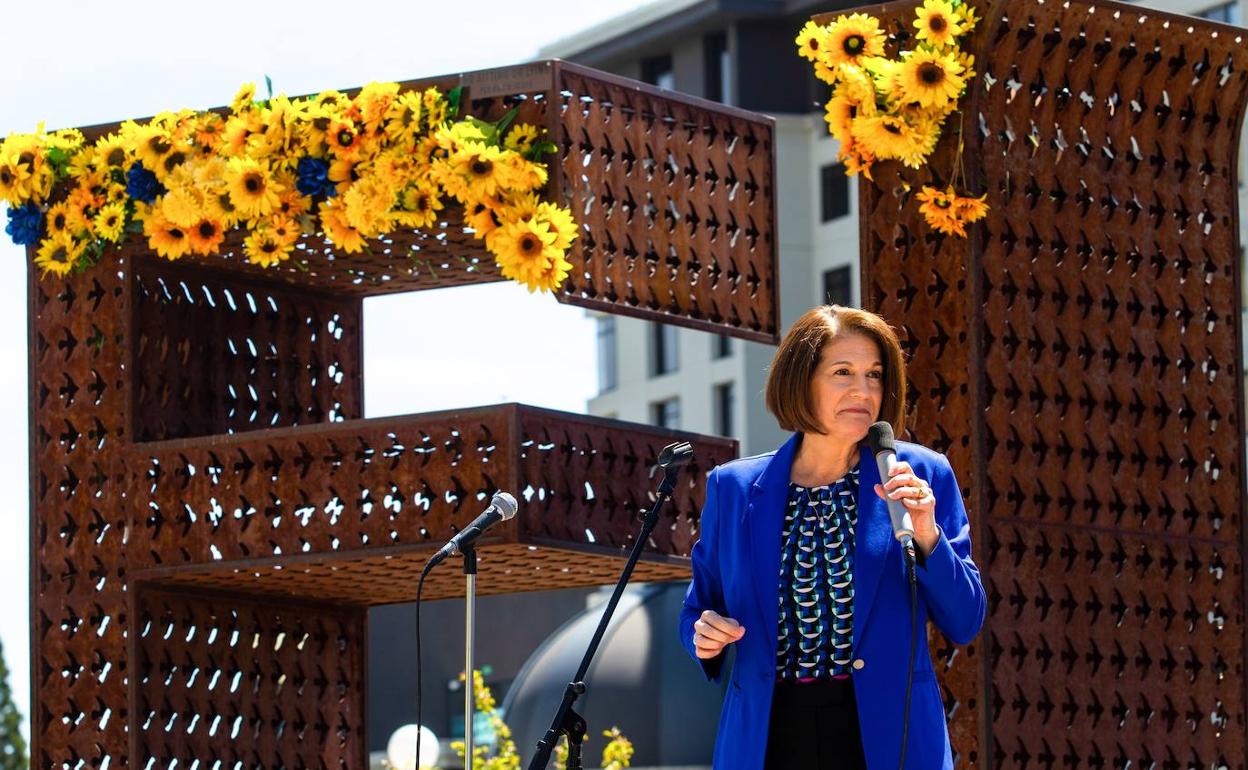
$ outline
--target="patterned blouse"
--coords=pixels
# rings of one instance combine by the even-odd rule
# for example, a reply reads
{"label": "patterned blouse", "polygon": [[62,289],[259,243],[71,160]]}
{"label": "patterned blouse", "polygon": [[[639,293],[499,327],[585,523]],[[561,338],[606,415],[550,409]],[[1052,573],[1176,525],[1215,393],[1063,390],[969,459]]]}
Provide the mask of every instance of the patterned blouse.
{"label": "patterned blouse", "polygon": [[856,497],[859,485],[859,468],[853,468],[843,477],[829,485],[811,488],[790,483],[782,539],[776,676],[782,680],[829,679],[850,674],[852,638],[854,533],[857,517]]}

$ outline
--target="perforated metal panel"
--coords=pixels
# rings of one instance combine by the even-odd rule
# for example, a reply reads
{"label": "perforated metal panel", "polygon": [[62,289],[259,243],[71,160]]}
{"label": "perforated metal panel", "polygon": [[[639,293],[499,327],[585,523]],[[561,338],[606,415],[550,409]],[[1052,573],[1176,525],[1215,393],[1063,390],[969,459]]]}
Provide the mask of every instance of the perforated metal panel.
{"label": "perforated metal panel", "polygon": [[[901,326],[915,386],[910,425],[916,439],[948,452],[964,486],[990,601],[988,625],[974,644],[962,650],[937,639],[945,700],[960,767],[1245,767],[1243,437],[1236,163],[1247,81],[1243,30],[1126,5],[1070,2],[985,5],[975,50],[980,78],[965,110],[966,166],[976,192],[986,192],[992,209],[969,243],[933,234],[920,222],[912,196],[925,181],[943,187],[952,167],[957,131],[946,131],[932,168],[918,174],[884,166],[861,188],[864,287],[868,304]],[[894,33],[908,25],[912,6],[883,6]]]}
{"label": "perforated metal panel", "polygon": [[[696,455],[634,573],[637,580],[686,578],[707,472],[736,455],[736,442],[514,405],[370,420],[361,418],[361,300],[366,295],[498,280],[490,261],[450,209],[444,222],[427,232],[398,234],[364,256],[343,258],[316,236],[301,243],[299,264],[268,272],[238,262],[234,245],[223,258],[156,261],[137,240],[105,255],[99,267],[61,280],[30,278],[33,764],[42,768],[136,768],[212,766],[364,768],[367,763],[362,726],[366,606],[413,599],[417,574],[430,553],[481,511],[494,491],[507,488],[521,498],[519,515],[480,544],[481,594],[613,583],[658,481],[649,471],[664,444],[691,439]],[[632,84],[569,65],[548,62],[438,80],[445,88],[464,82],[472,113],[492,118],[518,103],[521,118],[545,124],[561,145],[550,188],[587,224],[572,257],[578,270],[564,300],[755,339],[775,336],[771,119]],[[568,175],[609,145],[633,172],[591,181]],[[688,244],[699,264],[657,268],[647,254]],[[426,583],[428,599],[460,594],[463,575],[448,569]],[[664,169],[670,161],[698,172],[675,179]],[[612,241],[637,246],[638,255],[597,246]],[[609,188],[621,197],[614,205],[598,199]],[[598,144],[563,140],[585,132]]]}

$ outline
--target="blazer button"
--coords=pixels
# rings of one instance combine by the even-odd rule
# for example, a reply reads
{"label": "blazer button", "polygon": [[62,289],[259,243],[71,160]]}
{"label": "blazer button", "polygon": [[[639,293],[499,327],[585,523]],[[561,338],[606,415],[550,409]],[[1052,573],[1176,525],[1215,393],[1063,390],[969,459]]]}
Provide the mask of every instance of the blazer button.
{"label": "blazer button", "polygon": [[862,670],[865,666],[865,661],[860,658],[853,660],[852,665],[853,670]]}

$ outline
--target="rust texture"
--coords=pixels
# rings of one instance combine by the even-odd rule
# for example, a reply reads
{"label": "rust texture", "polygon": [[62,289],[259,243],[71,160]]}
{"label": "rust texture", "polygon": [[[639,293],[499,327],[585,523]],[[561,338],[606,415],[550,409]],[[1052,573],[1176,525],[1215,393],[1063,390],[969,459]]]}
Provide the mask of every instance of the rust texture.
{"label": "rust texture", "polygon": [[[964,164],[974,193],[986,193],[992,211],[967,242],[936,235],[921,222],[913,196],[922,184],[946,185],[953,166],[959,131],[948,128],[929,168],[913,171],[885,165],[861,189],[864,302],[897,324],[910,357],[914,388],[909,425],[914,438],[948,453],[963,485],[989,600],[989,621],[975,644],[959,649],[933,633],[954,746],[960,767],[1245,767],[1243,445],[1237,161],[1248,65],[1239,28],[1118,4],[1072,2],[986,4],[974,47],[979,76],[963,107]],[[910,27],[912,3],[867,8],[884,15],[893,34]]]}
{"label": "rust texture", "polygon": [[[400,234],[366,256],[340,258],[315,237],[302,243],[302,267],[264,272],[229,257],[164,263],[136,239],[105,255],[106,265],[58,281],[30,275],[32,654],[32,764],[36,767],[138,768],[224,764],[266,767],[364,768],[365,611],[369,605],[412,600],[424,560],[503,488],[521,499],[517,519],[493,530],[480,546],[480,594],[613,583],[658,481],[650,469],[664,444],[691,439],[696,454],[637,566],[637,581],[686,578],[708,471],[737,454],[736,442],[512,404],[362,420],[361,300],[372,294],[499,280],[486,256],[449,209],[445,224],[428,232]],[[551,186],[586,224],[575,252],[576,279],[561,300],[764,341],[776,336],[772,120],[558,63],[543,63],[437,80],[444,88],[463,83],[474,114],[496,117],[513,104],[559,139]],[[462,573],[444,569],[425,584],[428,599],[462,595]],[[571,171],[601,161],[604,147],[620,153],[619,162],[582,179]],[[673,267],[669,249],[698,258]]]}

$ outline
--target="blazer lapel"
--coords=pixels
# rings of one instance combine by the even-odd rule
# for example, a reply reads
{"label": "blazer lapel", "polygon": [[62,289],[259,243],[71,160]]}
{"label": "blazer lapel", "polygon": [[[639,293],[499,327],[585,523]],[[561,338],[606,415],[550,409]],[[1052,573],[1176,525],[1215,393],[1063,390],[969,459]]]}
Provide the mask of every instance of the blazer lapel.
{"label": "blazer lapel", "polygon": [[[884,571],[894,551],[900,554],[899,548],[895,547],[891,521],[886,504],[874,491],[874,487],[880,480],[878,469],[869,448],[864,445],[861,450],[859,479],[858,514],[855,533],[853,625],[853,648],[857,650],[863,629],[866,623]],[[898,556],[897,565],[902,565]]]}
{"label": "blazer lapel", "polygon": [[793,460],[802,435],[798,433],[792,436],[776,453],[752,485],[745,514],[746,526],[749,536],[749,567],[758,604],[757,610],[763,622],[763,633],[767,634],[774,650],[778,620],[779,579],[781,539],[787,494]]}

